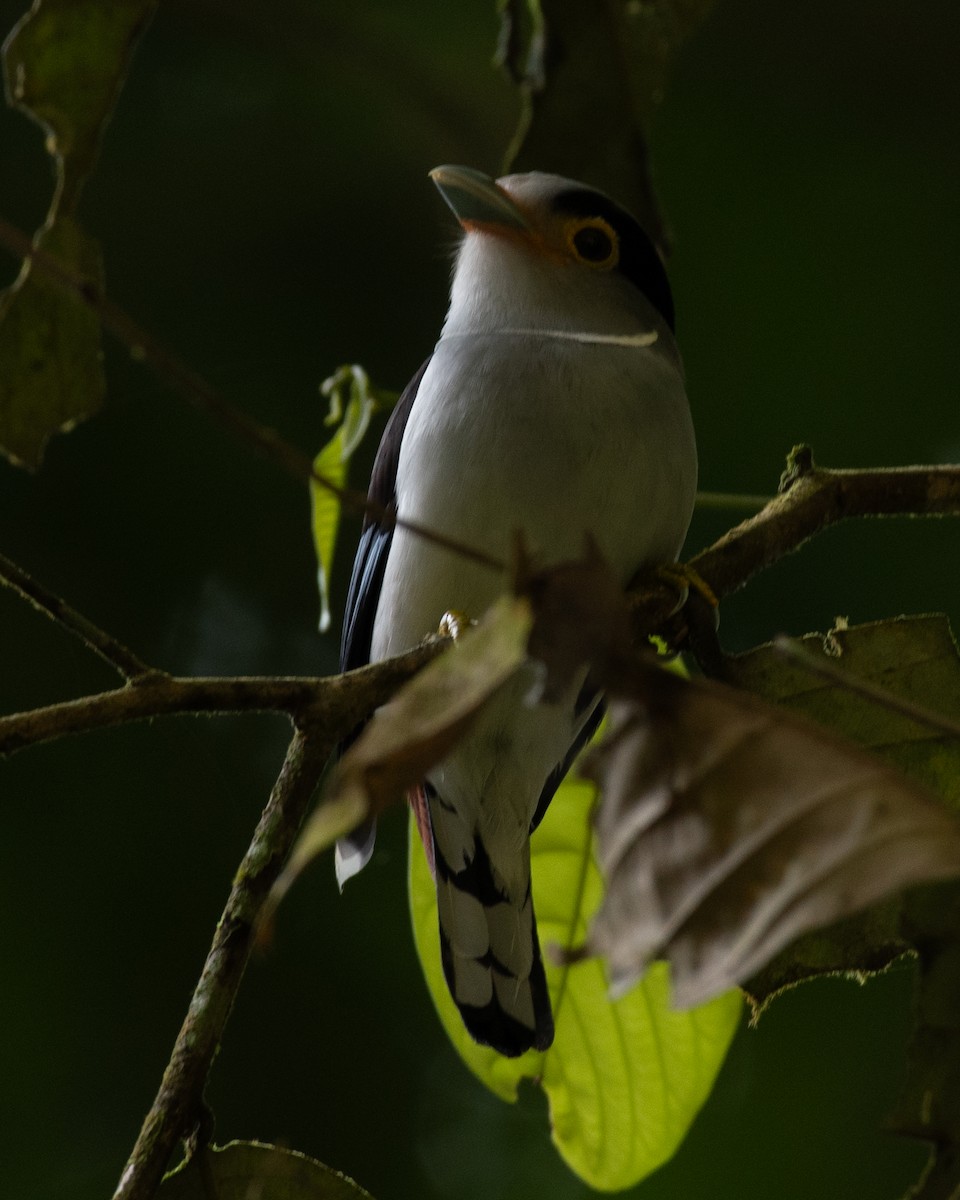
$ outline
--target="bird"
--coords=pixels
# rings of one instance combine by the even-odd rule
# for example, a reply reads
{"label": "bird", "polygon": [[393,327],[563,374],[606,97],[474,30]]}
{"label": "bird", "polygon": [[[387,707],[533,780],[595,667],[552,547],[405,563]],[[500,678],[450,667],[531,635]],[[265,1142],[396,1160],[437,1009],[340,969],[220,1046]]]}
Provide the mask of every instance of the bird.
{"label": "bird", "polygon": [[[504,562],[518,532],[543,566],[576,558],[589,535],[624,585],[642,568],[675,562],[691,519],[697,483],[697,451],[681,360],[675,339],[673,299],[664,266],[651,237],[626,209],[593,187],[543,171],[494,178],[469,167],[444,165],[429,174],[460,225],[448,307],[438,342],[391,411],[372,470],[369,499],[347,596],[341,647],[342,670],[385,659],[418,644],[449,610],[479,617],[507,586],[506,576],[408,528],[413,523]],[[428,774],[413,804],[436,882],[442,965],[447,985],[471,1037],[507,1057],[550,1048],[555,1030],[531,892],[530,837],[566,772],[600,721],[604,700],[579,677],[558,697],[531,703],[532,665],[498,691],[454,750]],[[341,887],[372,855],[374,831],[370,826],[338,844],[336,864]]]}

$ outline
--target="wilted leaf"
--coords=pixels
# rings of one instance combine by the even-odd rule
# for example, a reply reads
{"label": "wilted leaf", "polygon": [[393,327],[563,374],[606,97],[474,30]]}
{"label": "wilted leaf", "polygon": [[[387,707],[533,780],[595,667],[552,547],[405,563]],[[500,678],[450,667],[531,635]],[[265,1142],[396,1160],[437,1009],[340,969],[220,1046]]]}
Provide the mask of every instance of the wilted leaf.
{"label": "wilted leaf", "polygon": [[477,627],[467,629],[449,649],[420,672],[375,714],[332,773],[329,788],[299,837],[287,865],[271,892],[270,906],[275,906],[306,864],[363,821],[403,798],[406,791],[420,783],[433,765],[442,759],[471,723],[485,702],[523,664],[532,617],[527,601],[504,595],[488,612]]}
{"label": "wilted leaf", "polygon": [[[510,1060],[472,1041],[451,998],[442,973],[435,887],[415,826],[410,819],[409,878],[411,913],[417,950],[430,992],[448,1035],[468,1067],[498,1096],[513,1102],[521,1079],[538,1080],[549,1100],[553,1141],[567,1164],[594,1189],[615,1190],[630,1187],[672,1156],[711,1089],[737,1025],[741,1006],[738,993],[729,993],[696,1010],[681,1013],[671,1008],[668,969],[657,963],[639,985],[614,1002],[610,999],[603,965],[596,959],[559,967],[548,952],[544,961],[557,1032],[551,1049]],[[584,780],[569,777],[561,786],[531,842],[532,888],[542,944],[568,948],[581,942],[601,899],[603,883],[594,855],[590,820],[596,789]]]}
{"label": "wilted leaf", "polygon": [[[365,370],[356,364],[341,367],[321,384],[321,393],[329,399],[330,407],[325,424],[338,426],[335,433],[314,459],[313,467],[316,474],[340,489],[346,484],[348,461],[362,441],[373,415],[382,408],[396,402],[396,395],[373,387]],[[320,599],[319,631],[326,632],[330,625],[329,582],[341,512],[340,498],[330,489],[312,481],[310,485],[313,541],[318,565],[318,587]]]}
{"label": "wilted leaf", "polygon": [[587,941],[590,951],[606,956],[616,986],[628,986],[653,958],[664,956],[672,962],[676,1004],[694,1005],[750,977],[796,936],[856,911],[905,886],[960,874],[960,824],[924,792],[888,766],[816,726],[743,693],[704,681],[686,683],[649,667],[638,668],[636,694],[611,706],[612,732],[590,768],[604,795],[598,818],[600,854],[609,890]]}
{"label": "wilted leaf", "polygon": [[[84,304],[27,261],[16,282],[0,296],[0,449],[14,464],[34,469],[40,465],[46,444],[54,433],[67,430],[102,407],[105,386],[102,366],[99,320]],[[37,238],[38,247],[56,258],[99,292],[102,286],[102,268],[97,243],[86,235],[72,219],[63,217]]]}
{"label": "wilted leaf", "polygon": [[[102,291],[102,269],[98,244],[81,230],[74,217],[82,186],[94,163],[102,134],[124,79],[136,41],[156,6],[156,0],[35,0],[32,9],[17,24],[2,47],[7,99],[45,128],[48,150],[56,162],[57,183],[46,222],[35,241],[38,248],[59,261],[71,275],[95,292]],[[104,393],[98,320],[95,316],[32,263],[26,262],[17,281],[0,296],[0,451],[18,465],[37,468],[50,437],[98,411]]]}
{"label": "wilted leaf", "polygon": [[530,655],[546,667],[545,698],[558,698],[566,692],[577,672],[588,663],[609,682],[615,678],[621,664],[632,662],[633,654],[630,614],[622,586],[602,557],[596,543],[587,535],[583,558],[539,570],[528,560],[522,541],[517,548],[514,588],[530,600],[535,618],[528,645]]}
{"label": "wilted leaf", "polygon": [[276,1146],[253,1142],[232,1142],[221,1148],[214,1148],[195,1156],[165,1178],[157,1194],[157,1200],[212,1200],[209,1183],[215,1187],[216,1200],[365,1200],[372,1200],[370,1194],[346,1176],[303,1154]]}

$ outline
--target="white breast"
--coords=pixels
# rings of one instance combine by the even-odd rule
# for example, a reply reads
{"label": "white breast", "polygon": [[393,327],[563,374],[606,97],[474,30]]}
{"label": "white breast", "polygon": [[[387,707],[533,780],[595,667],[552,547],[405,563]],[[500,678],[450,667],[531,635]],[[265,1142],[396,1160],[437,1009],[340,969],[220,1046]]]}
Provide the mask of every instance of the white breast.
{"label": "white breast", "polygon": [[[518,530],[545,564],[581,555],[585,531],[590,531],[624,582],[644,563],[675,559],[689,521],[696,485],[696,449],[683,383],[675,358],[659,349],[586,344],[502,333],[443,336],[425,374],[403,438],[397,481],[398,514],[507,560],[513,533]],[[455,608],[478,617],[502,589],[505,581],[492,571],[398,529],[394,536],[374,628],[372,658],[382,658],[413,645],[435,628],[444,611]]]}

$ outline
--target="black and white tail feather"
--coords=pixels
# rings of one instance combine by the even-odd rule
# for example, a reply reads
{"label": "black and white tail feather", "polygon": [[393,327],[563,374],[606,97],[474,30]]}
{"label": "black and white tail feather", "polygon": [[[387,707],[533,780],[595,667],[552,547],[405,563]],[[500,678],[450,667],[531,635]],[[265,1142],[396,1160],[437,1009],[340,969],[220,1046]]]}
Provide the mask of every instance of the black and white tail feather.
{"label": "black and white tail feather", "polygon": [[442,965],[449,990],[473,1039],[513,1058],[531,1048],[545,1050],[553,1042],[554,1026],[536,925],[530,881],[529,839],[514,858],[517,875],[511,883],[497,875],[481,836],[476,830],[465,834],[459,815],[428,785],[427,792],[437,893]]}

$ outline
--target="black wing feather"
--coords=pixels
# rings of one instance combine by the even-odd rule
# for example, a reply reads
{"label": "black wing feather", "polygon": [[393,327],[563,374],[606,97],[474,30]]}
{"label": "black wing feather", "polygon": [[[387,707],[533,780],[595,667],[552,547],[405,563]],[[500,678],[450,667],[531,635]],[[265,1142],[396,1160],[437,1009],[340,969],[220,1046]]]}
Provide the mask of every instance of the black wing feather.
{"label": "black wing feather", "polygon": [[586,684],[582,690],[578,699],[575,711],[578,716],[582,713],[593,703],[593,708],[568,750],[564,758],[551,773],[544,784],[530,827],[531,833],[538,827],[552,799],[580,753],[592,738],[599,726],[606,710],[606,706],[596,689]]}
{"label": "black wing feather", "polygon": [[[369,663],[373,629],[381,588],[393,535],[393,527],[368,514],[364,520],[347,596],[341,643],[340,667],[343,672]],[[386,509],[394,509],[396,502],[396,481],[402,438],[423,375],[430,361],[429,357],[419,369],[403,392],[388,421],[374,462],[368,494],[369,500]]]}
{"label": "black wing feather", "polygon": [[[374,622],[394,531],[393,524],[385,524],[368,513],[364,519],[347,595],[340,650],[340,670],[347,671],[369,663]],[[430,361],[428,357],[404,390],[387,423],[375,458],[367,498],[384,509],[395,509],[397,472],[403,434],[424,373]],[[366,860],[371,852],[374,823],[367,821],[341,840]],[[352,730],[336,749],[338,757],[342,756],[363,730],[365,720]]]}

